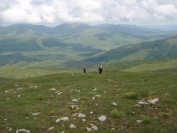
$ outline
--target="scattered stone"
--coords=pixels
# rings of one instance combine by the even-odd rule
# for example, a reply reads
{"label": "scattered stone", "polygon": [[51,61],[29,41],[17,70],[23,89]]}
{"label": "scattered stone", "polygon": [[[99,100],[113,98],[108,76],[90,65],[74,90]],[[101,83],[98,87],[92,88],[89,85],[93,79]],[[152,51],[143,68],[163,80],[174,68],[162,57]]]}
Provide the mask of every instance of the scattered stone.
{"label": "scattered stone", "polygon": [[49,90],[54,91],[57,89],[53,88]]}
{"label": "scattered stone", "polygon": [[96,125],[92,124],[90,124],[91,128],[95,130],[98,130],[98,127]]}
{"label": "scattered stone", "polygon": [[74,117],[79,114],[77,113],[72,114],[73,118]]}
{"label": "scattered stone", "polygon": [[86,114],[79,113],[78,116],[80,118],[85,118],[86,116]]}
{"label": "scattered stone", "polygon": [[106,120],[108,118],[104,115],[101,116],[97,119],[100,120],[102,122]]}
{"label": "scattered stone", "polygon": [[91,116],[93,113],[93,111],[91,111],[90,114]]}
{"label": "scattered stone", "polygon": [[71,105],[71,109],[77,109],[78,111],[78,105]]}
{"label": "scattered stone", "polygon": [[40,113],[39,111],[38,113],[34,113],[31,115],[36,116],[40,114]]}
{"label": "scattered stone", "polygon": [[22,90],[22,88],[17,88],[17,92],[18,91]]}
{"label": "scattered stone", "polygon": [[96,89],[95,87],[93,91],[97,91],[97,87]]}
{"label": "scattered stone", "polygon": [[65,131],[61,131],[63,132],[59,132],[61,133],[65,133]]}
{"label": "scattered stone", "polygon": [[13,130],[11,127],[7,127],[7,128],[9,131],[9,132]]}
{"label": "scattered stone", "polygon": [[76,128],[76,127],[73,123],[72,125],[71,123],[70,128]]}
{"label": "scattered stone", "polygon": [[93,131],[92,130],[92,129],[88,127],[85,129],[89,132]]}
{"label": "scattered stone", "polygon": [[101,95],[94,95],[97,97],[101,97]]}
{"label": "scattered stone", "polygon": [[21,132],[30,133],[30,131],[25,129],[17,129],[16,132],[17,133]]}
{"label": "scattered stone", "polygon": [[117,104],[115,102],[111,103],[115,106],[117,106]]}
{"label": "scattered stone", "polygon": [[17,96],[20,97],[20,95]]}
{"label": "scattered stone", "polygon": [[98,105],[99,104],[95,104],[96,108]]}
{"label": "scattered stone", "polygon": [[56,123],[63,121],[68,121],[70,119],[67,117],[62,117],[64,118],[60,118],[56,120]]}
{"label": "scattered stone", "polygon": [[144,105],[148,104],[146,101],[140,101],[137,103],[141,105],[146,104]]}
{"label": "scattered stone", "polygon": [[50,127],[46,132],[47,132],[54,129],[54,127]]}
{"label": "scattered stone", "polygon": [[72,102],[78,102],[80,100],[76,99],[73,99]]}
{"label": "scattered stone", "polygon": [[142,121],[143,120],[136,120],[136,121],[139,125]]}
{"label": "scattered stone", "polygon": [[58,92],[57,95],[62,95],[64,93],[62,92]]}
{"label": "scattered stone", "polygon": [[136,107],[140,108],[141,106],[139,104],[135,104],[134,107]]}
{"label": "scattered stone", "polygon": [[157,101],[158,103],[159,99],[160,98],[155,98],[152,100],[147,100],[148,103],[152,104],[156,104]]}
{"label": "scattered stone", "polygon": [[86,122],[86,119],[82,119],[83,122]]}
{"label": "scattered stone", "polygon": [[10,98],[7,98],[8,101]]}

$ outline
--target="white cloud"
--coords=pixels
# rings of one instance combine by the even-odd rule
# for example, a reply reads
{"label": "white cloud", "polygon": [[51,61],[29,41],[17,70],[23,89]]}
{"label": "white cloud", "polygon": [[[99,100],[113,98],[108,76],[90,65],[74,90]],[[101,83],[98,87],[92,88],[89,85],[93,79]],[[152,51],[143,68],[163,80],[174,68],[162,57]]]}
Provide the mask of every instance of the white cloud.
{"label": "white cloud", "polygon": [[158,0],[160,1],[154,0],[76,0],[37,0],[39,1],[33,0],[1,0],[0,9],[0,20],[1,24],[6,23],[18,23],[20,22],[41,24],[40,23],[53,24],[51,23],[59,24],[65,22],[75,22],[98,23],[117,23],[115,24],[124,23],[132,23],[136,24],[147,23],[161,23],[162,21],[166,23],[175,23],[177,20],[177,0]]}

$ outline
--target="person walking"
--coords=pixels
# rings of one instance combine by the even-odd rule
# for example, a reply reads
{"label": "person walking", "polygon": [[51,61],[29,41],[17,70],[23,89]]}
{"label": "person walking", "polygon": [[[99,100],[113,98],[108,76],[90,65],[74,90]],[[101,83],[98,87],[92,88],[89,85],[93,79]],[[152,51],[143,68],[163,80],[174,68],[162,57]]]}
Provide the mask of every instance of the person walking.
{"label": "person walking", "polygon": [[84,73],[86,73],[86,68],[83,68]]}
{"label": "person walking", "polygon": [[102,74],[103,68],[103,67],[102,63],[100,63],[98,68],[99,74]]}

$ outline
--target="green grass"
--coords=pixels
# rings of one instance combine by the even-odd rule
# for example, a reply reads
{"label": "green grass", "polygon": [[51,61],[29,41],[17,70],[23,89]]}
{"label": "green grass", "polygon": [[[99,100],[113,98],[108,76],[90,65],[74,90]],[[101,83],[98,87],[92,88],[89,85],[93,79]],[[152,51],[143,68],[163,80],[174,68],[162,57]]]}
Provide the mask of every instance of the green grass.
{"label": "green grass", "polygon": [[[55,128],[49,132],[55,133],[64,131],[67,133],[73,132],[71,133],[87,132],[86,128],[93,124],[98,127],[98,131],[93,132],[114,133],[120,132],[118,133],[133,132],[131,133],[158,132],[171,133],[176,131],[177,127],[177,107],[176,109],[177,101],[177,88],[176,90],[177,73],[168,72],[162,73],[159,72],[139,73],[119,72],[113,71],[109,72],[104,70],[103,74],[94,73],[94,72],[85,74],[83,73],[59,73],[30,78],[9,80],[0,81],[0,132],[3,133],[9,132],[8,129],[12,128],[11,132],[15,133],[17,129],[25,129],[30,130],[31,133],[42,133],[47,131],[51,127]],[[136,108],[135,104],[144,98],[146,100],[151,100],[155,98],[159,98],[159,101],[155,104],[142,105]],[[82,118],[73,115],[76,113],[81,113],[86,114],[86,122],[82,122]],[[70,120],[56,123],[57,118],[68,117]],[[102,115],[108,116],[104,122],[101,122],[97,119]],[[70,124],[73,124],[78,128],[74,129],[69,128]],[[78,105],[78,108],[71,109],[71,104]],[[142,122],[138,124],[135,120],[142,120]],[[37,116],[32,115],[33,113],[37,113],[40,112]],[[76,98],[78,102],[71,101]],[[57,90],[49,90],[54,88]],[[113,105],[114,101],[117,105]],[[93,111],[93,115],[89,113]],[[60,92],[62,92],[60,96]]]}

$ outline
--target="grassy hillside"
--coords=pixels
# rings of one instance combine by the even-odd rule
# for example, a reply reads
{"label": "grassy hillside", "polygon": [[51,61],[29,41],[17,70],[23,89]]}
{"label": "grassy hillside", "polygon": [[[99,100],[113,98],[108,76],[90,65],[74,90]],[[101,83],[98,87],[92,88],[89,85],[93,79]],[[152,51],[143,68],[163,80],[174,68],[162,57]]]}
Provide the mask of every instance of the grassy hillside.
{"label": "grassy hillside", "polygon": [[151,60],[155,59],[172,58],[177,57],[177,37],[172,37],[172,38],[160,40],[149,42],[145,42],[143,43],[130,45],[119,47],[115,49],[109,51],[99,56],[88,59],[85,61],[97,62],[101,61],[106,62],[114,62],[112,61],[119,62],[135,61],[140,60]]}
{"label": "grassy hillside", "polygon": [[[175,42],[176,44],[176,39],[171,39],[164,41],[164,40],[147,43],[153,40],[161,39],[170,37],[176,34],[175,32],[158,32],[150,31],[146,32],[146,29],[140,27],[127,25],[115,27],[117,31],[111,30],[112,28],[105,29],[105,28],[102,29],[96,28],[87,24],[79,23],[66,23],[55,27],[48,27],[40,25],[35,25],[21,24],[9,26],[4,27],[0,29],[0,66],[10,65],[14,67],[22,67],[46,69],[62,68],[65,67],[69,68],[74,67],[74,68],[91,67],[95,66],[99,62],[107,62],[105,63],[132,61],[137,60],[156,59],[170,57],[176,57],[175,49],[176,50]],[[129,27],[134,32],[136,28],[139,33],[128,33],[127,31]],[[136,45],[128,45],[131,44],[136,44],[141,42],[147,42]],[[125,29],[126,32],[118,31]],[[167,47],[166,44],[171,44]],[[146,44],[149,46],[147,48]],[[84,60],[88,58],[91,59]],[[163,43],[164,45],[160,44]],[[126,47],[119,47],[124,46]],[[102,55],[100,54],[105,53]]]}
{"label": "grassy hillside", "polygon": [[[93,131],[93,132],[112,133],[122,132],[143,133],[147,132],[156,133],[154,132],[169,133],[176,132],[177,128],[177,107],[176,109],[177,101],[177,94],[176,90],[177,82],[177,73],[129,73],[111,71],[113,72],[104,71],[103,74],[93,73],[89,73],[85,74],[81,73],[73,73],[57,74],[18,80],[6,80],[0,82],[0,133],[15,132],[24,129],[33,132],[43,133],[44,132],[50,132],[54,133],[63,131],[67,133],[71,132],[73,133]],[[104,116],[107,118],[102,121],[99,120],[100,116]],[[69,128],[72,124],[76,128]],[[157,101],[153,104],[149,102]]]}

